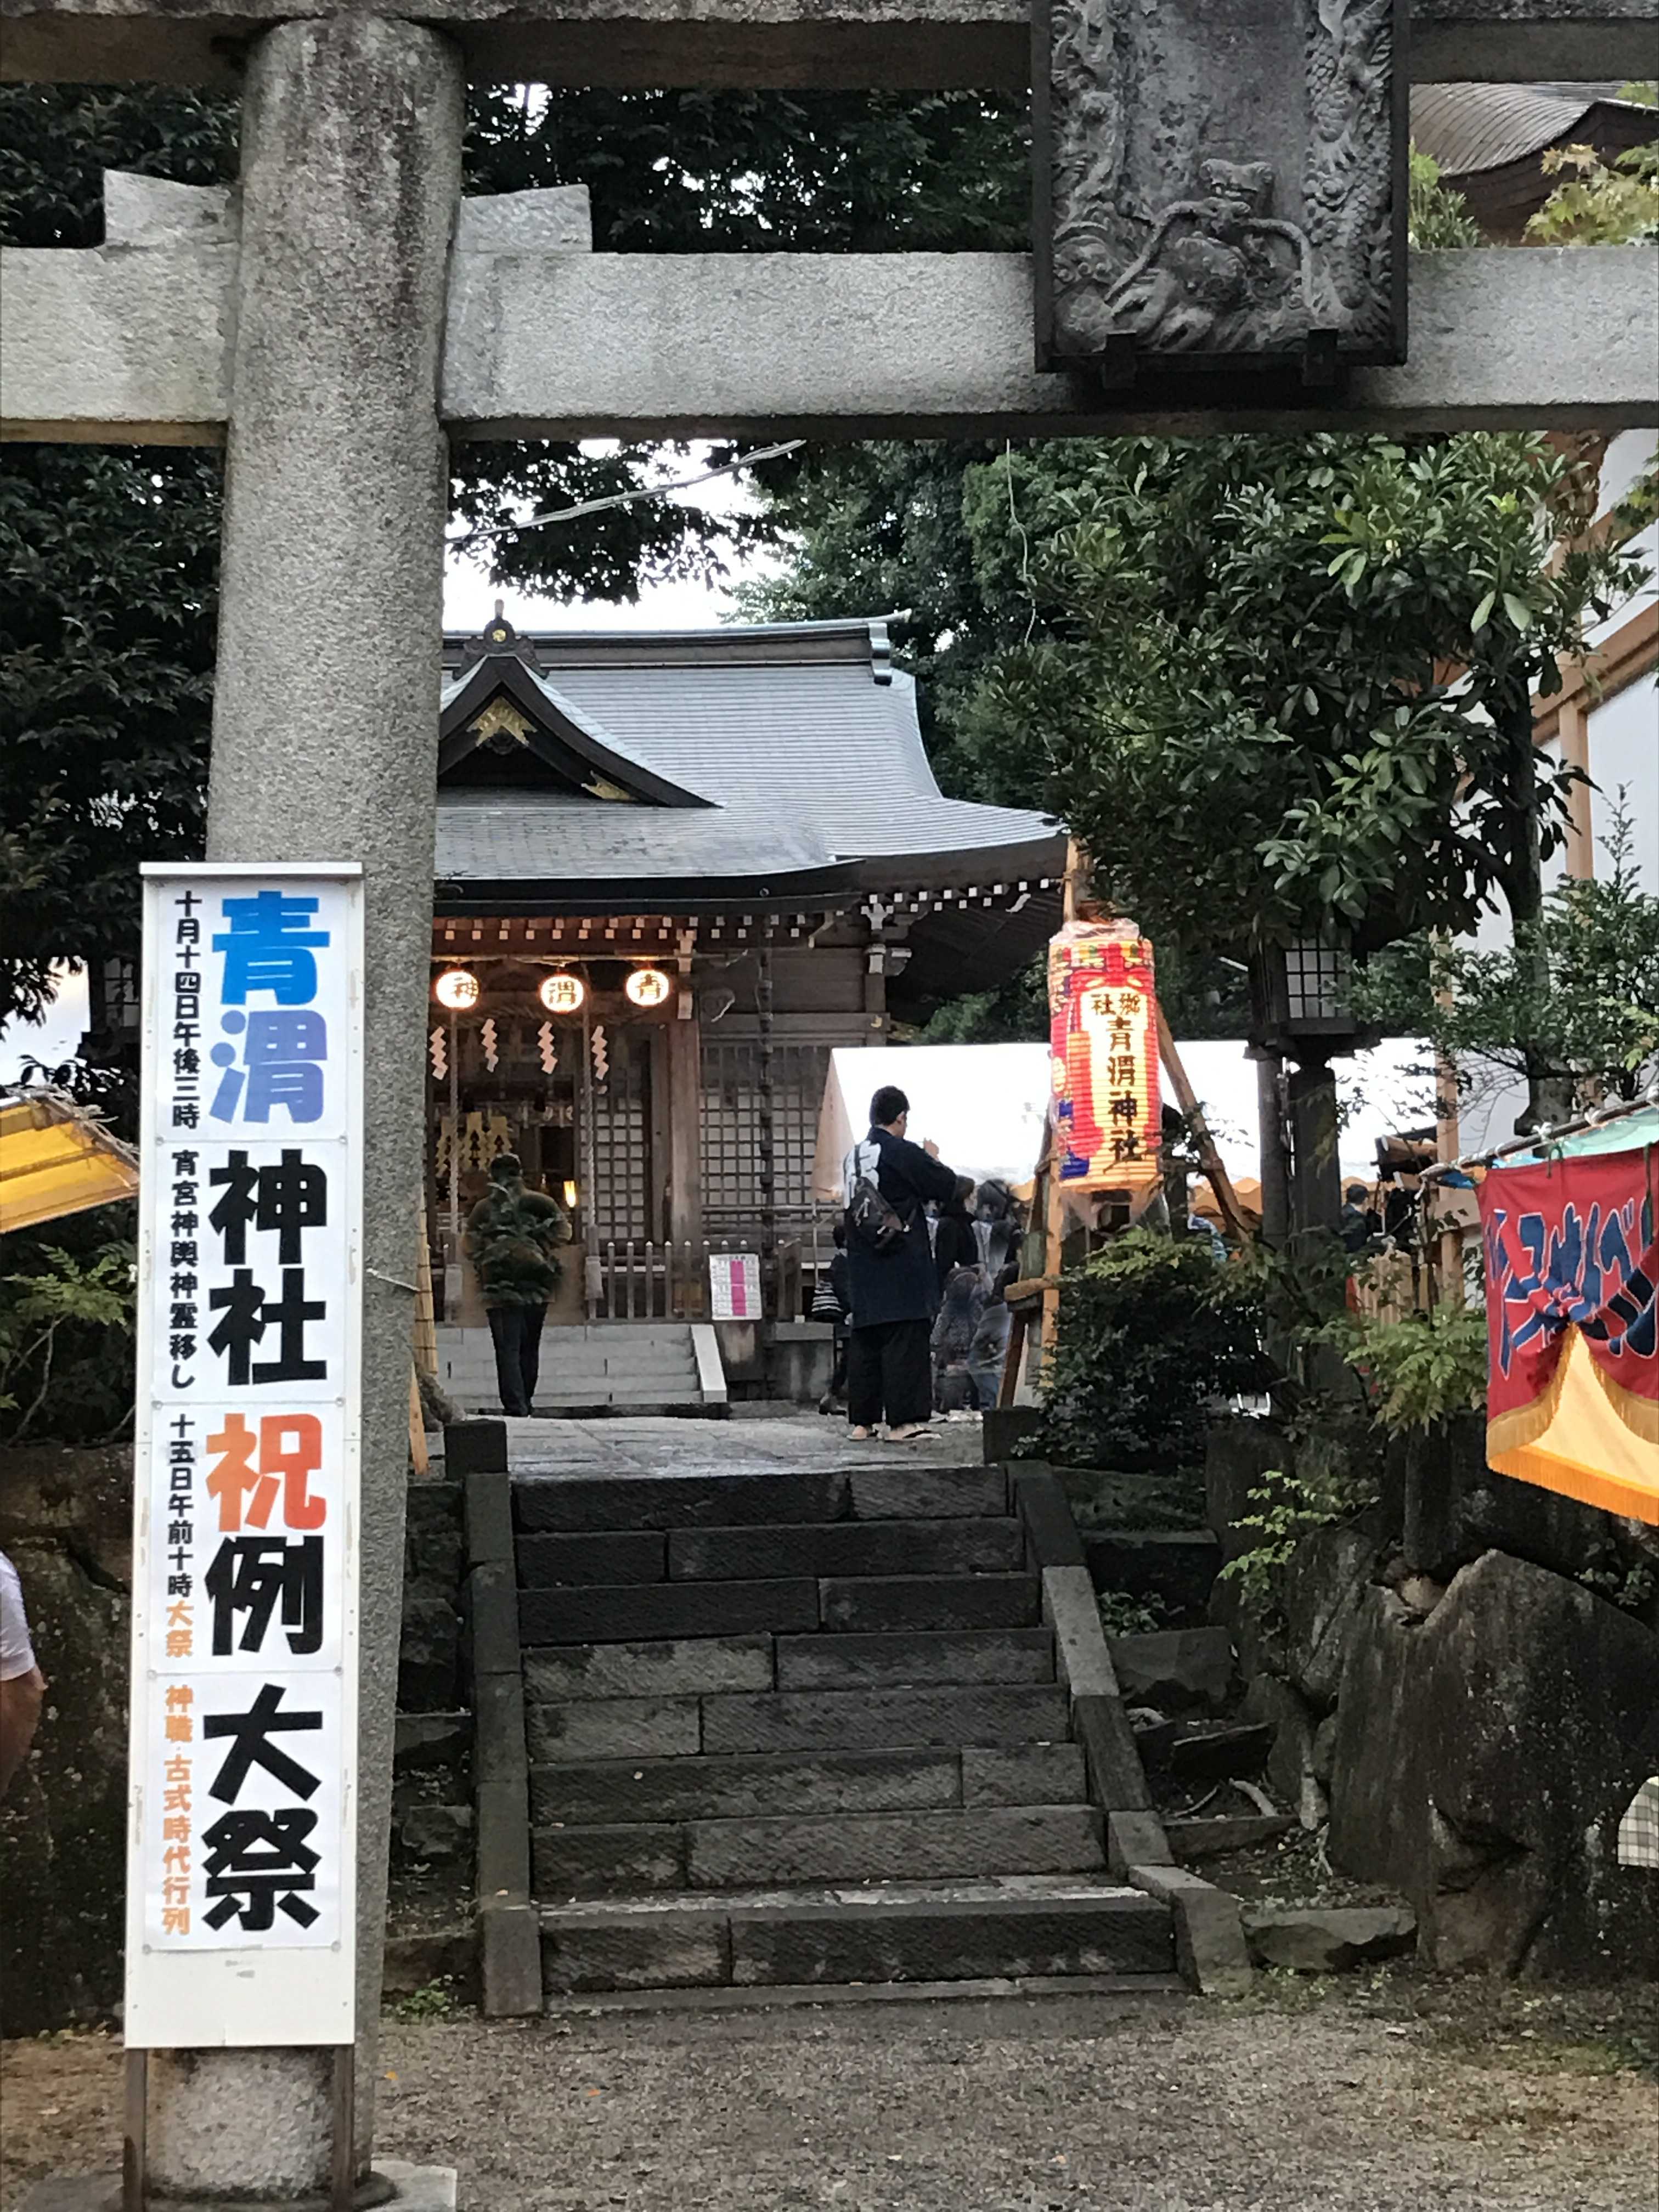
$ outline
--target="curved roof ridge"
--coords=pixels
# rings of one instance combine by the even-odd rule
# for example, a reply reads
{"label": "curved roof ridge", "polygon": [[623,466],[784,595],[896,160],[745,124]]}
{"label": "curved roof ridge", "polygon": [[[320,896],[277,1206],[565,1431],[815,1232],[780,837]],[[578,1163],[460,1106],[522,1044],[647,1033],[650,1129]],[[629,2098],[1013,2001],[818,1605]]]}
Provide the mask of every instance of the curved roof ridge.
{"label": "curved roof ridge", "polygon": [[682,775],[665,776],[663,771],[620,738],[590,710],[580,707],[544,672],[531,669],[528,673],[557,712],[583,732],[598,747],[609,753],[641,776],[663,782],[671,782],[691,799],[709,808],[726,804],[687,783]]}

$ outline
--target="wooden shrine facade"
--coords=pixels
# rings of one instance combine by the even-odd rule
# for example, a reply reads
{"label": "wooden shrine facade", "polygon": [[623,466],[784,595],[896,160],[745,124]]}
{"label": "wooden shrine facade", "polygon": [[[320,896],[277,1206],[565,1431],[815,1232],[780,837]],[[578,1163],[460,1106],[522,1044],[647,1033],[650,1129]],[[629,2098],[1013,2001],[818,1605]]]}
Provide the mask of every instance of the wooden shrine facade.
{"label": "wooden shrine facade", "polygon": [[775,1310],[789,1313],[830,1238],[809,1193],[829,1052],[837,1045],[883,1043],[943,998],[1001,982],[1040,949],[1057,920],[1065,839],[1044,817],[943,799],[926,763],[911,680],[891,667],[880,622],[772,625],[701,633],[520,635],[498,617],[481,640],[447,640],[428,1047],[428,1207],[434,1256],[453,1261],[458,1232],[495,1153],[509,1149],[570,1212],[580,1255],[556,1310],[565,1317],[697,1311],[705,1246],[760,1253]]}

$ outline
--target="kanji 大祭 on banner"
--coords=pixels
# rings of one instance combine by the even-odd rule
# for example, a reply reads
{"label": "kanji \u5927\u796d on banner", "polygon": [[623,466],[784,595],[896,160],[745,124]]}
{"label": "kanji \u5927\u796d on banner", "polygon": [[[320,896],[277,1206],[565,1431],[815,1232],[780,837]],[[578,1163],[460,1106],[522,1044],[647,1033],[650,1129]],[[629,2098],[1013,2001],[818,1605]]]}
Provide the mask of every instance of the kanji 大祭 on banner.
{"label": "kanji \u5927\u796d on banner", "polygon": [[129,2022],[173,2007],[193,1954],[203,1973],[222,1966],[205,1954],[315,1951],[349,1965],[354,1872],[347,1787],[355,1742],[353,1526],[357,1419],[356,1280],[361,1104],[358,891],[355,879],[199,870],[155,875],[148,881],[141,1376],[143,1410],[137,1522],[140,1603],[135,1617],[134,1835],[130,1886]]}

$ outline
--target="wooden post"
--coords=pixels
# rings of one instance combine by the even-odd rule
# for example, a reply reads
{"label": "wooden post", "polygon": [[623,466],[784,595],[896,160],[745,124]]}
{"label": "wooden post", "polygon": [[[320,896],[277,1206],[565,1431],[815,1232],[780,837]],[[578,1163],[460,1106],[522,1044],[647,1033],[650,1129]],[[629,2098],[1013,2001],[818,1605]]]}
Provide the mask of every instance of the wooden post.
{"label": "wooden post", "polygon": [[[1574,880],[1592,880],[1595,876],[1595,846],[1591,801],[1591,786],[1588,781],[1575,781],[1569,787],[1567,797],[1568,830],[1564,852],[1566,876]],[[1582,694],[1560,704],[1558,718],[1559,744],[1563,763],[1579,770],[1587,780],[1589,771],[1589,750],[1586,704]]]}
{"label": "wooden post", "polygon": [[434,1289],[428,1236],[423,1212],[417,1223],[416,1278],[416,1297],[413,1335],[413,1352],[416,1368],[435,1382],[438,1371]]}
{"label": "wooden post", "polygon": [[409,1431],[410,1460],[413,1474],[423,1479],[429,1473],[429,1459],[425,1439],[425,1427],[417,1374],[411,1362],[410,1378]]}
{"label": "wooden post", "polygon": [[[701,1024],[695,1013],[687,1013],[667,1024],[668,1164],[669,1234],[672,1242],[684,1247],[700,1248],[704,1235],[701,1151]],[[702,1278],[697,1269],[687,1266],[682,1299],[688,1315],[702,1311]]]}
{"label": "wooden post", "polygon": [[1236,1237],[1247,1244],[1253,1240],[1236,1191],[1211,1135],[1200,1108],[1181,1060],[1161,1005],[1156,1012],[1160,1055],[1182,1112],[1193,1133],[1203,1170],[1211,1185],[1224,1220]]}

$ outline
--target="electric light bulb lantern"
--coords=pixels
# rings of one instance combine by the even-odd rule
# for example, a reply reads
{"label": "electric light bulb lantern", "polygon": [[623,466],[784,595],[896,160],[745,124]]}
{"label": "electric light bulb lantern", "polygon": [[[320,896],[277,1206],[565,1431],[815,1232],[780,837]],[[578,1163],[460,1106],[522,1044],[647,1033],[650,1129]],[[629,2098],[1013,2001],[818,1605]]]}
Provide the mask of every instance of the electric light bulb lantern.
{"label": "electric light bulb lantern", "polygon": [[434,986],[434,994],[439,1003],[452,1012],[465,1011],[475,1006],[481,996],[481,986],[477,976],[471,971],[462,969],[453,969],[445,971],[438,976]]}
{"label": "electric light bulb lantern", "polygon": [[546,976],[538,989],[541,1005],[551,1014],[569,1015],[580,1011],[586,999],[586,986],[580,977],[567,971],[558,971]]}
{"label": "electric light bulb lantern", "polygon": [[654,1009],[665,1004],[672,994],[673,986],[668,975],[660,969],[650,967],[633,970],[627,978],[624,988],[627,997],[632,1004],[642,1009]]}

